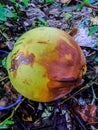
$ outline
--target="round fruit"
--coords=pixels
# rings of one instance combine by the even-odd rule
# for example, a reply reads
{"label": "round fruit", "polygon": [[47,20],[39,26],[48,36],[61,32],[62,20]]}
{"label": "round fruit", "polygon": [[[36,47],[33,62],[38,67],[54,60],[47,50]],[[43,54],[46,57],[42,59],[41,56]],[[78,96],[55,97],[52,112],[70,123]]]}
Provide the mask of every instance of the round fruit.
{"label": "round fruit", "polygon": [[8,56],[7,61],[7,68],[9,76],[11,82],[18,92],[25,96],[25,97],[30,99],[34,101],[45,102],[49,102],[55,100],[64,96],[70,92],[76,87],[80,85],[82,82],[82,77],[83,75],[86,71],[86,60],[84,55],[81,49],[77,43],[72,39],[72,37],[65,32],[61,30],[55,28],[49,27],[39,27],[41,28],[36,28],[31,30],[27,32],[19,38],[14,47],[12,51]]}

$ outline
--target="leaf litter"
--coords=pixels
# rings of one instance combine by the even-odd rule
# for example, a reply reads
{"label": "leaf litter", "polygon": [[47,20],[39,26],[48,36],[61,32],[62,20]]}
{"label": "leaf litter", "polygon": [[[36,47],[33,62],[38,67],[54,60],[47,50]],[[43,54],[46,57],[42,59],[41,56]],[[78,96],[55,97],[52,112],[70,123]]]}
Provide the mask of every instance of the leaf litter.
{"label": "leaf litter", "polygon": [[[25,1],[24,6],[21,1],[12,3],[10,1],[6,2],[0,2],[5,5],[4,9],[7,8],[11,11],[13,10],[14,16],[8,17],[10,16],[4,14],[5,16],[5,22],[0,21],[0,49],[10,52],[13,47],[15,42],[18,38],[20,36],[25,32],[30,29],[40,26],[47,26],[60,28],[69,33],[73,28],[77,28],[72,35],[76,35],[72,38],[74,38],[84,51],[87,61],[87,72],[84,78],[84,83],[81,87],[74,90],[67,96],[54,102],[46,103],[42,103],[36,102],[23,98],[20,103],[13,107],[13,108],[2,111],[0,111],[0,129],[29,130],[78,130],[76,129],[85,130],[98,130],[98,87],[97,89],[98,83],[98,31],[97,16],[97,12],[91,5],[91,1],[82,0],[83,2],[87,2],[88,6],[83,5],[79,8],[76,7],[82,2],[73,1],[68,0],[66,1],[60,0],[62,1],[55,0],[51,1],[41,0],[33,0],[29,1]],[[2,60],[8,55],[0,51],[0,105],[5,107],[15,102],[19,95],[14,89],[9,80],[7,76],[8,76],[6,70],[2,65]],[[92,3],[94,7],[98,5],[96,0],[94,0]]]}

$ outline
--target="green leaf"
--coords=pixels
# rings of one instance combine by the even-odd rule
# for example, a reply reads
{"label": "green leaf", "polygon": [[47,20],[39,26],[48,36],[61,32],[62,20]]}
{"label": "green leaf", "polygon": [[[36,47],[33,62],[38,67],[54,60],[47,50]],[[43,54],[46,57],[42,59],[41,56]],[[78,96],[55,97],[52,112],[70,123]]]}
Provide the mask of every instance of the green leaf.
{"label": "green leaf", "polygon": [[96,56],[95,59],[96,62],[98,62],[98,56]]}
{"label": "green leaf", "polygon": [[4,8],[4,13],[6,17],[11,18],[13,17],[13,13],[9,10],[10,9]]}
{"label": "green leaf", "polygon": [[13,3],[16,3],[16,0],[9,0]]}
{"label": "green leaf", "polygon": [[15,1],[17,0],[10,0],[16,7],[17,9],[19,6],[19,4]]}
{"label": "green leaf", "polygon": [[54,0],[45,0],[45,2],[49,4],[54,2]]}
{"label": "green leaf", "polygon": [[25,7],[28,7],[29,0],[22,0],[23,4],[24,2]]}
{"label": "green leaf", "polygon": [[1,12],[0,15],[0,21],[5,21],[3,22],[7,21],[7,19]]}
{"label": "green leaf", "polygon": [[13,125],[14,123],[14,121],[9,119],[7,121],[6,119],[3,123],[7,125]]}
{"label": "green leaf", "polygon": [[0,125],[0,129],[3,130],[3,129],[7,129],[9,127],[5,124],[1,124],[3,125]]}
{"label": "green leaf", "polygon": [[74,16],[70,13],[64,13],[64,17],[65,21],[67,21],[73,17]]}
{"label": "green leaf", "polygon": [[18,12],[13,12],[13,19],[16,20],[19,18],[18,14],[16,13]]}
{"label": "green leaf", "polygon": [[45,20],[44,18],[40,17],[38,17],[39,22],[41,22],[40,26],[48,26],[48,24]]}
{"label": "green leaf", "polygon": [[[76,10],[79,11],[85,6],[83,4],[79,4],[76,6]],[[84,0],[82,1],[86,4],[90,4],[92,2],[89,0]]]}
{"label": "green leaf", "polygon": [[0,20],[5,22],[7,19],[8,18],[12,18],[13,16],[13,14],[9,9],[5,8],[0,4]]}
{"label": "green leaf", "polygon": [[84,3],[89,4],[90,4],[90,0],[83,0]]}
{"label": "green leaf", "polygon": [[0,124],[0,129],[3,129],[1,130],[9,128],[8,124],[9,125],[14,125],[14,121],[9,119],[8,119],[4,121]]}
{"label": "green leaf", "polygon": [[97,32],[98,30],[98,26],[96,25],[94,26],[92,26],[90,27],[88,35],[91,35]]}
{"label": "green leaf", "polygon": [[83,4],[79,4],[76,6],[76,10],[79,11],[83,8]]}
{"label": "green leaf", "polygon": [[5,68],[7,68],[7,58],[5,57],[2,61],[2,66]]}

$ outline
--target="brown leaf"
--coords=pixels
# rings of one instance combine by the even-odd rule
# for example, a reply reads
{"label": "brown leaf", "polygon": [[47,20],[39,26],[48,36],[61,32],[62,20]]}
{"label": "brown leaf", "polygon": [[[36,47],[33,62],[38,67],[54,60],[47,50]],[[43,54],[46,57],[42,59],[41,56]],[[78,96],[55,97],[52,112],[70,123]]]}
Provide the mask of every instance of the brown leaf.
{"label": "brown leaf", "polygon": [[72,29],[69,33],[69,35],[74,36],[77,34],[78,30],[77,28],[72,28]]}
{"label": "brown leaf", "polygon": [[23,121],[32,121],[32,117],[30,116],[25,117],[24,114],[22,117]]}
{"label": "brown leaf", "polygon": [[96,112],[97,108],[95,104],[90,104],[86,106],[81,108],[79,105],[75,106],[75,111],[84,121],[88,123],[95,122],[96,120]]}

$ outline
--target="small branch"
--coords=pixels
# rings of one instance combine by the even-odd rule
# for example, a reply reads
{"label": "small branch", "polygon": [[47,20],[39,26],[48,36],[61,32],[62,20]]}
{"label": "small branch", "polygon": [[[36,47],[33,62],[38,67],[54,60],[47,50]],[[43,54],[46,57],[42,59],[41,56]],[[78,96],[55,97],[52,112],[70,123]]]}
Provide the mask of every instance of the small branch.
{"label": "small branch", "polygon": [[4,76],[1,80],[0,78],[0,82],[8,78],[8,76],[7,76],[5,78]]}
{"label": "small branch", "polygon": [[85,6],[86,6],[95,10],[98,11],[98,6],[93,5],[89,4],[86,3],[79,0],[74,0],[84,5]]}
{"label": "small branch", "polygon": [[70,108],[70,110],[72,114],[81,127],[83,130],[87,130],[85,125],[81,118],[74,112],[72,108]]}
{"label": "small branch", "polygon": [[0,32],[4,38],[7,38],[5,39],[9,40],[8,36],[5,34],[0,30]]}
{"label": "small branch", "polygon": [[92,88],[93,98],[91,104],[95,104],[94,103],[96,99],[96,95],[92,84],[91,90]]}

